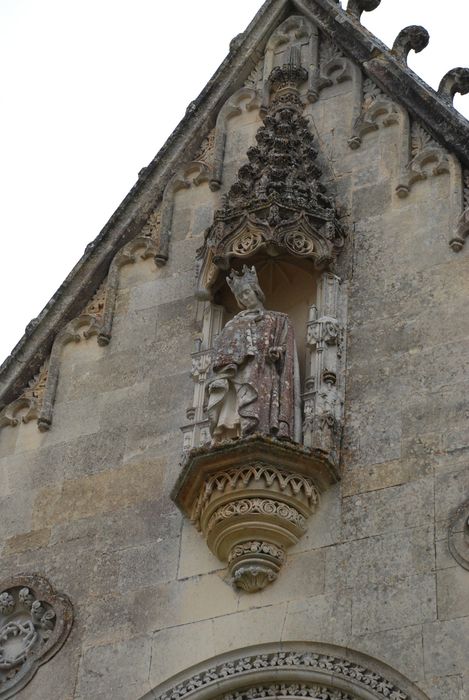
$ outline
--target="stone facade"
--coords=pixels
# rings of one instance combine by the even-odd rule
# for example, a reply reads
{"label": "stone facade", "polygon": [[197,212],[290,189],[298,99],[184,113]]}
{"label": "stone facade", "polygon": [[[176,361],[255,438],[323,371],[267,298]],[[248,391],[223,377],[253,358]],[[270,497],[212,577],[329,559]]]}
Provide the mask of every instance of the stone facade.
{"label": "stone facade", "polygon": [[[322,699],[469,700],[469,440],[467,396],[469,385],[469,248],[465,243],[468,215],[469,125],[451,106],[451,95],[466,90],[467,75],[459,69],[444,77],[438,94],[416,80],[406,67],[407,52],[425,45],[423,31],[402,31],[392,50],[385,50],[359,25],[360,14],[380,3],[351,0],[346,12],[334,0],[268,0],[245,33],[236,38],[224,64],[95,243],[1,370],[0,469],[2,592],[0,643],[0,696],[52,700],[136,700],[144,698],[303,696]],[[305,450],[317,450],[331,467],[334,479],[316,475],[310,491],[320,495],[275,582],[253,594],[232,586],[227,568],[169,496],[180,476],[184,452],[208,443],[204,390],[213,339],[235,311],[221,266],[209,254],[206,237],[244,165],[270,109],[272,70],[295,61],[305,69],[298,90],[317,156],[316,178],[333,202],[344,245],[321,264],[292,255],[238,249],[239,259],[256,265],[269,308],[289,314],[299,341]],[[61,595],[57,604],[48,582],[35,598],[56,616],[42,624],[62,630],[52,651],[37,659],[27,684],[3,686],[2,650],[9,638],[5,627],[20,608],[26,625],[16,575],[45,578]],[[318,425],[338,426],[333,442],[318,442]],[[25,648],[25,663],[32,664],[32,644]]]}

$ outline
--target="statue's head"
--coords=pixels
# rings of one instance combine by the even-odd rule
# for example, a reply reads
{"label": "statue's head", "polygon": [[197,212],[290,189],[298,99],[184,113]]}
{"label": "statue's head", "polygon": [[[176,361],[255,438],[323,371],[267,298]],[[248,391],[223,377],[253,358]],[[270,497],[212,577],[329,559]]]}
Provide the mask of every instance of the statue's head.
{"label": "statue's head", "polygon": [[263,308],[265,300],[265,296],[259,284],[256,271],[254,265],[250,268],[244,265],[241,274],[233,270],[227,278],[227,282],[241,308],[250,309]]}

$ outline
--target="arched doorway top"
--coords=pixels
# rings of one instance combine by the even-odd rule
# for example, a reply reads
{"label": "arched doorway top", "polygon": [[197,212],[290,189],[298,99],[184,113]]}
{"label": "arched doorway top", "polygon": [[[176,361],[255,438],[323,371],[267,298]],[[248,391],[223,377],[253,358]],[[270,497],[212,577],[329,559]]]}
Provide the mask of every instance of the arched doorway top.
{"label": "arched doorway top", "polygon": [[141,700],[256,700],[260,698],[309,698],[313,700],[429,700],[427,696],[401,674],[382,662],[359,652],[341,647],[313,642],[289,642],[259,645],[236,650],[210,659],[180,673],[147,693]]}

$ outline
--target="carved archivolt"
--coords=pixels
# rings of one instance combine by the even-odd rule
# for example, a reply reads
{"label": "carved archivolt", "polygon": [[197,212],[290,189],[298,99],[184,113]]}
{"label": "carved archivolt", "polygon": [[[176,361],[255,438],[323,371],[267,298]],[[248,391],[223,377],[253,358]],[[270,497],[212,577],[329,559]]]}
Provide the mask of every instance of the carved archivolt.
{"label": "carved archivolt", "polygon": [[217,657],[182,673],[146,694],[141,700],[180,700],[184,698],[192,700],[248,700],[252,698],[279,697],[308,697],[320,700],[429,700],[427,696],[401,674],[379,661],[363,654],[345,648],[317,643],[301,643],[289,642],[284,644],[277,643],[248,648],[242,654],[234,652]]}
{"label": "carved archivolt", "polygon": [[448,530],[448,545],[450,553],[458,564],[463,568],[469,571],[469,499],[466,499],[456,510],[450,519]]}
{"label": "carved archivolt", "polygon": [[10,698],[28,683],[37,671],[39,666],[49,660],[61,647],[69,634],[73,619],[73,608],[67,596],[55,593],[49,582],[38,575],[22,575],[0,582],[0,698]]}

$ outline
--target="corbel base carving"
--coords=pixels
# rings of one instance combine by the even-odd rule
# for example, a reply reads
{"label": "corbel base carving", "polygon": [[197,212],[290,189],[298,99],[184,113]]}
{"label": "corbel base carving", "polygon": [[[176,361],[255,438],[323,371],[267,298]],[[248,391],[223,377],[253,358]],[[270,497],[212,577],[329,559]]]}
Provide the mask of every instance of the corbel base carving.
{"label": "corbel base carving", "polygon": [[297,444],[257,435],[250,437],[195,449],[188,453],[181,473],[172,493],[172,498],[183,513],[187,515],[203,534],[211,551],[223,562],[227,562],[230,578],[235,586],[247,592],[256,592],[275,580],[286,558],[286,550],[297,542],[306,530],[307,520],[317,507],[321,491],[338,480],[338,473],[323,451],[306,448]]}

